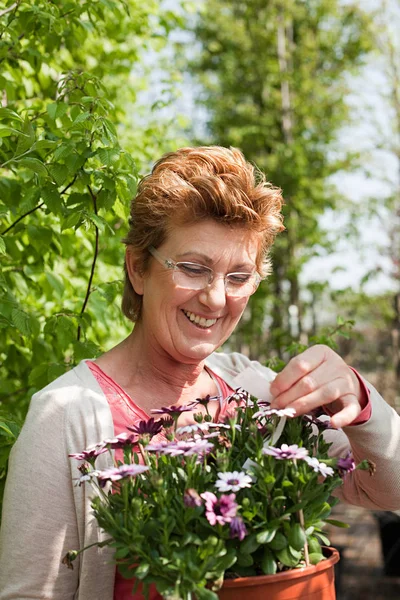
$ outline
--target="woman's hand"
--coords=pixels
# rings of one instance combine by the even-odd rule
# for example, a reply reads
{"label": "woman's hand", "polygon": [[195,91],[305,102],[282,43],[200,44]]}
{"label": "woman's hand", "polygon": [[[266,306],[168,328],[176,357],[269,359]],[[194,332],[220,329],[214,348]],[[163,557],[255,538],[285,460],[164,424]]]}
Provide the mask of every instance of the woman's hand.
{"label": "woman's hand", "polygon": [[294,408],[297,415],[306,414],[319,407],[325,407],[328,413],[332,415],[331,422],[332,426],[339,428],[351,424],[360,413],[366,401],[364,391],[357,377],[340,356],[328,347],[323,345],[317,345],[309,348],[291,360],[272,382],[270,390],[274,397],[271,404],[271,408]]}

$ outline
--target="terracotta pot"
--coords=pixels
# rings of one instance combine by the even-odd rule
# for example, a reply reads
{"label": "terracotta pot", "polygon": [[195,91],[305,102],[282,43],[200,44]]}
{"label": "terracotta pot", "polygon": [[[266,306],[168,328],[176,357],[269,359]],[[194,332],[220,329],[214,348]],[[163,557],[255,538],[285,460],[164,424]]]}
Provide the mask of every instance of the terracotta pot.
{"label": "terracotta pot", "polygon": [[290,570],[273,575],[266,575],[225,580],[223,585],[218,594],[220,600],[335,600],[334,571],[334,566],[339,560],[339,552],[332,548],[326,548],[324,552],[328,558],[318,564],[303,568]]}

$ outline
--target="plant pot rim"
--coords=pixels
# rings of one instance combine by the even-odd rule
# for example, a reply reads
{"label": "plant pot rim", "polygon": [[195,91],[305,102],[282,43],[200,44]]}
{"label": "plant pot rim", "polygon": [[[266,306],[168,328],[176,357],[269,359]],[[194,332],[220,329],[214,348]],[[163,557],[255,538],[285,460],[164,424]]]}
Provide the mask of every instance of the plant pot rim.
{"label": "plant pot rim", "polygon": [[242,577],[231,579],[225,579],[223,583],[223,588],[236,587],[239,583],[243,588],[270,582],[277,582],[283,579],[288,580],[296,579],[329,569],[340,560],[340,556],[339,551],[332,547],[323,547],[324,554],[328,556],[316,565],[311,565],[307,567],[296,568],[278,573],[273,575],[263,575],[246,577]]}

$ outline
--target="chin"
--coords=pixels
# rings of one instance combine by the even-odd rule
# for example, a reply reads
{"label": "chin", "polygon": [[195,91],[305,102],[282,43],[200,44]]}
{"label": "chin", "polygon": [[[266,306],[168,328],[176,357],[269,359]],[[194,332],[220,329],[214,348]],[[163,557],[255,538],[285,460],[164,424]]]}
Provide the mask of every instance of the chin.
{"label": "chin", "polygon": [[222,345],[222,341],[220,345],[204,343],[192,346],[188,348],[177,349],[180,362],[198,362],[202,361],[206,359],[215,351]]}

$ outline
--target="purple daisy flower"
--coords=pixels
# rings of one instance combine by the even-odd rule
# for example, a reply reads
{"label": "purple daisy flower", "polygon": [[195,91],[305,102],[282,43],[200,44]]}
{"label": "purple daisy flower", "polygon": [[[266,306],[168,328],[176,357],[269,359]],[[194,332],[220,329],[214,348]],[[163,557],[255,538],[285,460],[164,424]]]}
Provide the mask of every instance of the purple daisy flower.
{"label": "purple daisy flower", "polygon": [[354,459],[350,451],[344,458],[339,458],[337,463],[337,467],[339,472],[339,474],[342,478],[349,473],[355,470],[356,467]]}
{"label": "purple daisy flower", "polygon": [[295,408],[290,408],[278,409],[266,408],[258,411],[252,415],[254,419],[259,418],[264,418],[273,416],[293,418],[296,414]]}
{"label": "purple daisy flower", "polygon": [[238,538],[241,542],[247,534],[247,530],[243,521],[241,517],[233,517],[230,523],[230,537],[233,538]]}
{"label": "purple daisy flower", "polygon": [[191,405],[170,405],[172,406],[162,407],[159,409],[153,409],[152,408],[151,413],[156,414],[165,414],[169,415],[173,418],[177,418],[181,413],[189,411],[193,411]]}
{"label": "purple daisy flower", "polygon": [[198,431],[207,431],[209,427],[209,423],[205,422],[203,423],[195,423],[177,428],[176,433],[177,435],[188,434],[196,433]]}
{"label": "purple daisy flower", "polygon": [[106,470],[98,472],[97,476],[101,487],[104,487],[107,481],[111,481],[113,482],[118,481],[126,477],[133,477],[138,475],[150,469],[148,466],[132,464],[127,465],[123,464],[118,467],[106,469]]}
{"label": "purple daisy flower", "polygon": [[203,398],[198,398],[189,405],[193,408],[194,408],[199,405],[203,405],[201,406],[207,407],[210,401],[212,401],[219,400],[220,396],[218,395],[214,396],[210,396],[210,393]]}
{"label": "purple daisy flower", "polygon": [[288,445],[284,444],[279,448],[268,446],[262,449],[263,454],[270,455],[279,460],[304,459],[308,456],[308,451],[306,448],[300,447],[296,444]]}
{"label": "purple daisy flower", "polygon": [[183,499],[186,506],[194,508],[197,507],[201,506],[203,504],[202,500],[200,496],[196,490],[192,488],[190,488],[185,491]]}
{"label": "purple daisy flower", "polygon": [[228,398],[228,404],[232,402],[236,402],[237,404],[241,404],[245,403],[249,400],[249,396],[248,392],[241,388],[237,388],[233,394]]}
{"label": "purple daisy flower", "polygon": [[87,448],[87,449],[79,453],[68,454],[69,457],[74,458],[78,460],[83,460],[87,461],[92,465],[94,461],[99,455],[108,451],[108,449],[102,445],[97,445],[97,444]]}
{"label": "purple daisy flower", "polygon": [[179,455],[190,456],[196,454],[201,454],[210,452],[214,448],[213,444],[202,439],[191,441],[164,442],[157,444],[149,444],[146,448],[147,451],[153,451],[173,456],[177,456]]}
{"label": "purple daisy flower", "polygon": [[127,426],[127,429],[134,432],[139,435],[144,435],[146,434],[152,436],[157,435],[162,430],[163,426],[163,421],[164,420],[160,419],[156,421],[152,416],[149,420],[141,420],[137,425]]}
{"label": "purple daisy flower", "polygon": [[159,420],[161,421],[164,428],[167,429],[173,426],[174,424],[174,419],[173,419],[170,417],[164,417]]}
{"label": "purple daisy flower", "polygon": [[319,430],[323,431],[329,429],[333,429],[333,428],[330,423],[330,417],[327,415],[322,415],[317,417],[312,414],[308,415],[303,415],[303,420],[304,420],[309,423],[317,426]]}
{"label": "purple daisy flower", "polygon": [[138,439],[138,435],[130,434],[126,432],[122,432],[122,433],[113,438],[104,440],[99,446],[115,450],[118,449],[122,449],[129,445],[131,446],[135,444]]}
{"label": "purple daisy flower", "polygon": [[242,488],[250,487],[252,483],[251,477],[243,472],[233,471],[235,472],[218,472],[218,479],[215,484],[219,492],[226,492],[230,491],[235,492],[239,491]]}
{"label": "purple daisy flower", "polygon": [[327,465],[323,462],[318,461],[318,459],[314,457],[309,457],[308,455],[305,459],[305,460],[310,467],[314,470],[314,472],[320,473],[321,475],[325,477],[334,475],[334,471],[333,468]]}
{"label": "purple daisy flower", "polygon": [[80,487],[85,483],[90,481],[95,478],[99,476],[100,471],[94,470],[91,471],[82,475],[77,481],[77,485]]}
{"label": "purple daisy flower", "polygon": [[218,499],[212,492],[205,492],[200,495],[206,502],[205,508],[206,510],[206,517],[211,525],[220,524],[222,525],[230,522],[236,515],[238,506],[235,500],[235,494],[223,495]]}

